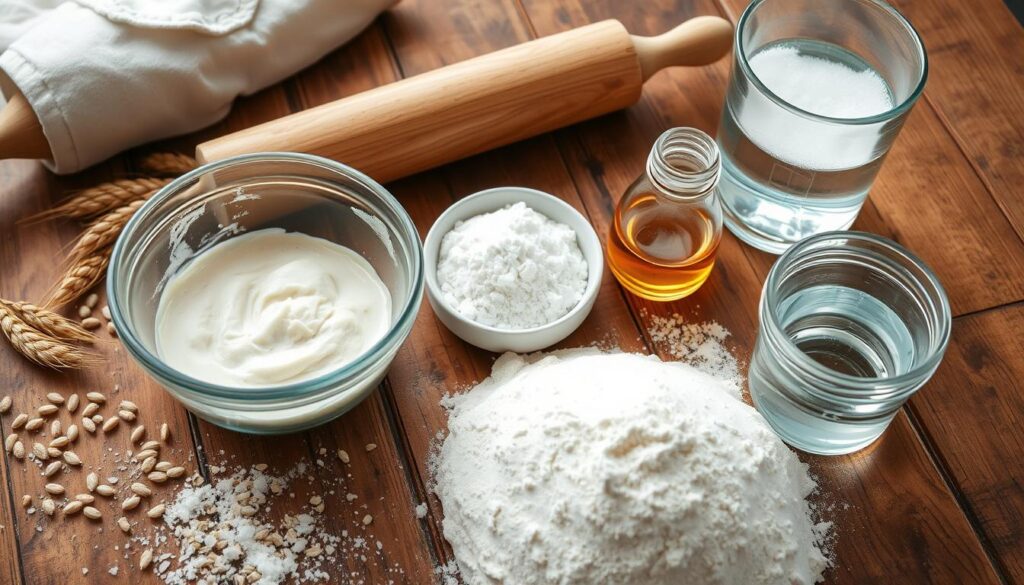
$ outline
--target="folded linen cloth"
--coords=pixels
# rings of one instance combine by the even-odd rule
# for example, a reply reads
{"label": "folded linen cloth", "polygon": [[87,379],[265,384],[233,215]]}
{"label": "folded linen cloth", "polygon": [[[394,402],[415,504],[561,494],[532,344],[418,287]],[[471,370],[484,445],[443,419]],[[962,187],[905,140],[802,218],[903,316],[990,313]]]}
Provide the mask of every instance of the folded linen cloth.
{"label": "folded linen cloth", "polygon": [[250,94],[277,82],[312,63],[357,34],[397,0],[8,0],[0,3],[0,87],[6,97],[20,90],[37,114],[53,155],[47,166],[61,174],[79,171],[127,148],[156,139],[187,133],[214,123],[226,115],[235,97]]}

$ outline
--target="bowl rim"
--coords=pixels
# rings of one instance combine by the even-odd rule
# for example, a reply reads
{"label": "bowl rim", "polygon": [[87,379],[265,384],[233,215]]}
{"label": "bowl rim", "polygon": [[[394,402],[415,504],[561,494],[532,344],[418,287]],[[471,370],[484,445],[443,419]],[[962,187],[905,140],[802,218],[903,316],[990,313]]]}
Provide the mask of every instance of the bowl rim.
{"label": "bowl rim", "polygon": [[[303,153],[270,151],[235,156],[204,164],[175,179],[154,193],[129,220],[115,242],[109,264],[106,288],[108,306],[118,335],[130,355],[146,370],[161,382],[168,380],[203,397],[257,402],[278,399],[294,399],[312,396],[331,390],[347,379],[357,378],[376,363],[396,346],[403,344],[418,313],[424,290],[424,253],[418,230],[404,207],[386,188],[367,175],[345,164],[323,157]],[[119,273],[116,269],[130,253],[126,249],[126,234],[132,234],[153,209],[202,175],[233,165],[282,160],[325,168],[349,177],[362,184],[398,217],[399,227],[411,241],[410,294],[398,317],[383,336],[355,359],[337,368],[315,377],[286,384],[259,386],[228,386],[199,379],[170,366],[141,342],[123,311],[118,293]]]}
{"label": "bowl rim", "polygon": [[[440,304],[451,317],[466,326],[476,330],[509,338],[523,337],[547,332],[564,326],[578,316],[579,312],[589,311],[600,290],[604,268],[604,254],[600,239],[590,221],[578,210],[562,199],[550,193],[527,187],[513,186],[501,186],[487,189],[470,194],[450,205],[433,223],[423,243],[426,287],[431,299]],[[503,329],[476,322],[464,316],[448,303],[440,289],[436,276],[437,267],[436,260],[428,260],[427,250],[435,246],[439,248],[444,234],[439,233],[441,221],[454,217],[456,221],[463,221],[480,214],[493,212],[510,204],[506,203],[470,216],[463,216],[458,213],[470,203],[478,200],[492,198],[504,193],[523,194],[538,199],[546,199],[553,203],[565,213],[574,216],[588,229],[583,233],[571,226],[578,239],[590,239],[598,251],[593,262],[584,256],[588,266],[587,284],[580,299],[574,307],[564,315],[549,323],[525,329]],[[563,223],[560,219],[534,209],[551,220]],[[520,200],[528,206],[530,201]]]}

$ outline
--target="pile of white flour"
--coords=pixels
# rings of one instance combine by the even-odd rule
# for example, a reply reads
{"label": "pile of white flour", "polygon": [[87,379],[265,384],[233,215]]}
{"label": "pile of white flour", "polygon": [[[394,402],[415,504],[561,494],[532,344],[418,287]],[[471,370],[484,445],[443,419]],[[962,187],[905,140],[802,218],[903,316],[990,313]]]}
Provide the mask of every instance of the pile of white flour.
{"label": "pile of white flour", "polygon": [[815,583],[829,563],[819,548],[829,525],[814,525],[806,498],[816,487],[805,466],[771,431],[762,417],[713,378],[689,366],[640,355],[581,350],[526,357],[507,354],[498,360],[490,377],[468,393],[450,399],[449,434],[435,459],[435,490],[444,507],[443,534],[452,545],[462,578],[469,584],[706,584]]}
{"label": "pile of white flour", "polygon": [[577,242],[577,235],[569,226],[552,220],[520,202],[490,213],[482,214],[459,223],[442,239],[437,270],[437,280],[446,301],[464,317],[482,324],[503,329],[525,329],[553,322],[568,313],[581,299],[587,284],[588,268]]}

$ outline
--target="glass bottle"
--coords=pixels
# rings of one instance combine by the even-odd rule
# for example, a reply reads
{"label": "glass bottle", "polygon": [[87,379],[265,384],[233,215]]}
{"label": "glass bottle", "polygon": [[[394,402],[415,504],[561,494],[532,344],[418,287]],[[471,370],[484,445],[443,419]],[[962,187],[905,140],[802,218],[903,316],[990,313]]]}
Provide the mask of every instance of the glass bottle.
{"label": "glass bottle", "polygon": [[723,214],[718,187],[720,159],[716,142],[705,133],[693,128],[673,128],[663,133],[654,144],[647,161],[646,170],[628,189],[617,204],[607,247],[608,265],[618,280],[626,289],[643,298],[658,301],[676,300],[692,294],[706,281],[713,267],[722,232]]}

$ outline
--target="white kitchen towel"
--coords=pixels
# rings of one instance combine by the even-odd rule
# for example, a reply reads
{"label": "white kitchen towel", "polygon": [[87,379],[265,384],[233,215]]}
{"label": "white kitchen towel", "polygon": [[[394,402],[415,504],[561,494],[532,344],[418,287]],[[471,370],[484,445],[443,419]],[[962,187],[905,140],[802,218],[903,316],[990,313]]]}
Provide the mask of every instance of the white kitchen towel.
{"label": "white kitchen towel", "polygon": [[38,115],[53,156],[46,164],[58,174],[76,172],[137,144],[198,130],[225,117],[235,97],[250,94],[275,83],[309,65],[357,34],[397,0],[79,0],[60,3],[52,0],[2,0],[0,6],[0,87],[6,97],[20,90]]}

